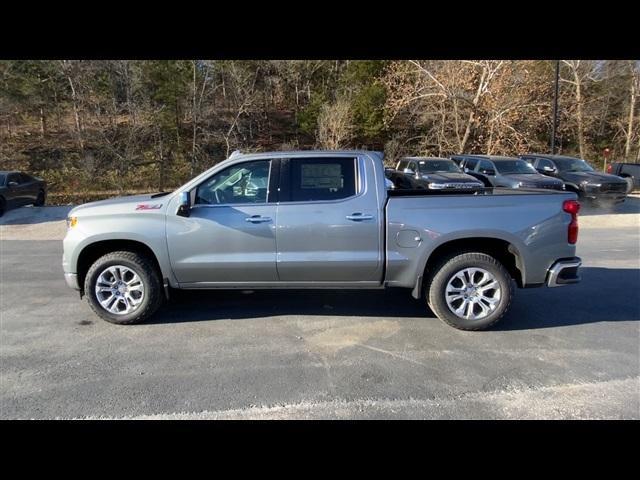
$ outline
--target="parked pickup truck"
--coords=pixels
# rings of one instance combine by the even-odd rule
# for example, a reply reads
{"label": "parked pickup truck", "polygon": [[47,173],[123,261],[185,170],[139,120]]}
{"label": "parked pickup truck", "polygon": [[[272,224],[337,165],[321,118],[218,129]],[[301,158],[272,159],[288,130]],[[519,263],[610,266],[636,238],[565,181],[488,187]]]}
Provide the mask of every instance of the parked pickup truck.
{"label": "parked pickup truck", "polygon": [[615,162],[607,165],[607,173],[613,175],[623,178],[627,183],[627,193],[630,193],[634,190],[640,189],[640,163],[631,163]]}
{"label": "parked pickup truck", "polygon": [[79,205],[69,213],[62,265],[67,284],[85,295],[97,316],[117,324],[137,323],[149,317],[168,299],[171,289],[233,289],[284,288],[377,289],[399,287],[410,289],[414,298],[424,301],[438,317],[456,328],[478,331],[497,322],[510,307],[515,283],[518,287],[557,286],[579,282],[580,259],[575,256],[579,204],[573,192],[488,188],[477,192],[461,191],[386,189],[382,154],[364,151],[307,151],[248,154],[235,154],[172,192],[119,198]]}
{"label": "parked pickup truck", "polygon": [[432,190],[439,189],[483,189],[485,185],[478,179],[464,173],[452,160],[434,157],[404,157],[398,163],[396,169],[384,170],[387,176],[398,188],[421,189],[427,188]]}
{"label": "parked pickup truck", "polygon": [[559,179],[565,182],[565,188],[576,193],[582,201],[610,204],[624,202],[627,194],[628,185],[626,180],[614,175],[598,172],[584,160],[579,158],[556,155],[527,154],[519,157],[534,166],[536,170],[542,174]]}

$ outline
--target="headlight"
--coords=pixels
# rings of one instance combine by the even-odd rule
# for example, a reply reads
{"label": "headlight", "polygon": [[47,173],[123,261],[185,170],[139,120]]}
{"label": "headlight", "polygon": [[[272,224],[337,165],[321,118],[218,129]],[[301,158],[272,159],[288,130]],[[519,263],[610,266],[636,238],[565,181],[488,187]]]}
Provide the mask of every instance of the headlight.
{"label": "headlight", "polygon": [[66,221],[67,225],[67,228],[74,228],[77,224],[78,219],[74,216],[69,216],[71,217],[67,217]]}

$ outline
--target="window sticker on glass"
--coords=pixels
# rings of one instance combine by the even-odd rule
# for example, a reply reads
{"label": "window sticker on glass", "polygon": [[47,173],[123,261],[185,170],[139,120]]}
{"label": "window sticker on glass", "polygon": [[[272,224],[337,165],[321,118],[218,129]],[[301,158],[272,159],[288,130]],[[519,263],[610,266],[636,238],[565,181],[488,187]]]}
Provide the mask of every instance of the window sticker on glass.
{"label": "window sticker on glass", "polygon": [[343,181],[341,165],[339,164],[303,164],[301,167],[301,189],[339,189],[343,188]]}

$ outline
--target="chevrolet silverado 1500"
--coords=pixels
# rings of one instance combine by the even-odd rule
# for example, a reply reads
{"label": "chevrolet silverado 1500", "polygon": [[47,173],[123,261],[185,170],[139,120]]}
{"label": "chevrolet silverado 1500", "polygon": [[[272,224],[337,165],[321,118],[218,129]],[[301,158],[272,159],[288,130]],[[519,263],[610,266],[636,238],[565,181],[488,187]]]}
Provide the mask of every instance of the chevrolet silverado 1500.
{"label": "chevrolet silverado 1500", "polygon": [[170,295],[171,289],[235,289],[284,288],[379,289],[389,287],[407,288],[446,323],[460,329],[479,330],[494,324],[506,313],[515,287],[556,286],[579,282],[580,259],[575,256],[579,204],[573,192],[488,188],[477,191],[456,191],[387,189],[381,153],[360,151],[304,151],[248,154],[237,153],[170,193],[117,198],[78,206],[70,212],[64,245],[63,264],[67,284],[86,296],[92,309],[103,319],[118,324],[139,323],[153,314]]}

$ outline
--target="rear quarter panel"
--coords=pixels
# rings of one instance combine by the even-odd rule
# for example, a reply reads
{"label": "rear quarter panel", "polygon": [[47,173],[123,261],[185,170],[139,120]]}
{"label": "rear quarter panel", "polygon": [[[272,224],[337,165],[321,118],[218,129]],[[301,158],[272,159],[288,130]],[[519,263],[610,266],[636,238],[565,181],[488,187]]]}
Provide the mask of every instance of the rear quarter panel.
{"label": "rear quarter panel", "polygon": [[387,223],[386,241],[387,249],[386,282],[388,286],[414,287],[419,276],[423,274],[426,263],[434,250],[449,241],[467,238],[495,238],[508,242],[516,249],[522,264],[521,270],[525,284],[544,283],[549,266],[558,259],[575,256],[575,245],[567,244],[567,230],[571,217],[561,209],[563,201],[577,196],[572,193],[527,193],[519,191],[505,194],[477,195],[390,197],[386,207]]}

